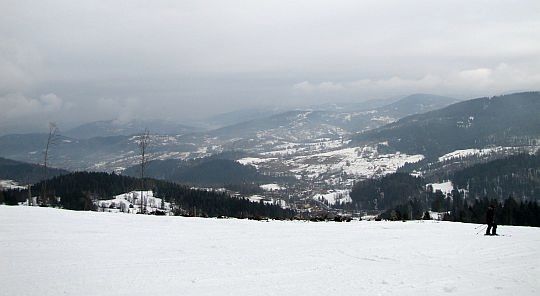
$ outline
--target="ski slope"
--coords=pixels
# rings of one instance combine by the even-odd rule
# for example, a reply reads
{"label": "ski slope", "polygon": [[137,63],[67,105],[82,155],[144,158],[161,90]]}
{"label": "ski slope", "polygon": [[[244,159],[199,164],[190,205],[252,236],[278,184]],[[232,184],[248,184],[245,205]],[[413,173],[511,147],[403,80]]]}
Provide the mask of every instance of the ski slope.
{"label": "ski slope", "polygon": [[244,220],[165,217],[89,212],[78,212],[45,208],[0,206],[0,295],[369,295],[540,295],[540,228],[500,226],[498,230],[507,236],[491,237],[477,235],[477,225],[434,221],[324,223],[279,221],[261,222]]}

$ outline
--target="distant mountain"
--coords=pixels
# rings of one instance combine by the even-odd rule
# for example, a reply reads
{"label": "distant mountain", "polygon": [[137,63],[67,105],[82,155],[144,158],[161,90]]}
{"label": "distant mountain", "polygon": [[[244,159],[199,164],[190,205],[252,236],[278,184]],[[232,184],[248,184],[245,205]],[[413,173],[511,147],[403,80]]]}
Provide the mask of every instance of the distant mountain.
{"label": "distant mountain", "polygon": [[266,140],[272,138],[286,139],[290,141],[302,141],[314,139],[320,137],[326,137],[340,132],[335,125],[330,124],[333,114],[332,112],[318,111],[290,111],[278,114],[267,117],[263,117],[229,126],[208,132],[209,136],[214,136],[226,139],[236,138],[247,141],[251,139]]}
{"label": "distant mountain", "polygon": [[[137,143],[138,136],[119,136],[97,137],[85,139],[77,139],[59,135],[50,149],[50,163],[54,166],[71,170],[80,170],[103,171],[121,170],[132,165],[138,161],[139,149]],[[42,162],[44,146],[47,140],[47,134],[13,134],[11,135],[0,136],[0,155],[11,159],[33,163]],[[195,143],[183,141],[182,135],[177,136],[159,135],[153,134],[151,144],[148,151],[156,158],[176,158],[180,155],[196,152],[198,147]],[[207,152],[201,152],[204,156]]]}
{"label": "distant mountain", "polygon": [[[8,159],[0,157],[0,179],[9,180],[13,180],[18,182],[22,184],[35,183],[40,181],[44,179],[44,167],[41,165],[26,163]],[[53,168],[48,168],[48,177],[50,178],[61,175],[68,174],[69,172],[65,170]]]}
{"label": "distant mountain", "polygon": [[381,107],[382,111],[392,115],[399,118],[406,116],[411,115],[417,114],[439,109],[458,102],[460,101],[456,99],[449,97],[435,95],[429,94],[413,94],[388,105]]}
{"label": "distant mountain", "polygon": [[370,142],[387,142],[389,147],[402,152],[416,154],[423,154],[429,157],[436,157],[459,149],[476,148],[482,148],[492,145],[512,146],[527,145],[534,145],[540,135],[540,92],[527,92],[488,98],[481,98],[460,102],[438,110],[406,117],[398,121],[373,130],[358,134],[353,137],[353,144],[358,144]]}
{"label": "distant mountain", "polygon": [[375,99],[367,100],[359,102],[348,102],[330,103],[326,103],[309,106],[307,109],[311,110],[322,111],[327,111],[342,112],[346,111],[349,112],[366,111],[376,109],[390,104],[396,102],[401,98],[388,98],[386,99]]}
{"label": "distant mountain", "polygon": [[277,107],[271,108],[258,108],[242,109],[214,115],[206,119],[201,124],[215,127],[216,129],[224,127],[231,126],[280,114],[288,113],[292,111],[315,111],[338,112],[352,112],[367,111],[382,107],[397,101],[394,97],[389,99],[384,99],[370,100],[359,102],[350,102],[328,103],[318,104],[306,106],[299,106],[287,108],[281,108]]}
{"label": "distant mountain", "polygon": [[[161,121],[148,122],[139,120],[124,124],[111,121],[93,122],[60,134],[51,150],[51,165],[71,170],[112,171],[120,171],[138,163],[138,152],[137,137],[147,126],[152,134],[152,142],[149,148],[150,157],[154,160],[202,158],[225,151],[240,150],[252,153],[258,153],[283,149],[291,145],[304,145],[306,149],[322,151],[328,146],[319,145],[322,141],[334,148],[344,143],[343,139],[349,138],[352,133],[373,129],[394,121],[404,116],[446,105],[452,99],[426,95],[417,95],[378,108],[361,111],[361,106],[349,106],[351,110],[344,109],[339,111],[309,110],[290,111],[274,114],[270,111],[261,113],[230,114],[229,120],[244,120],[254,117],[251,121],[245,121],[210,131],[192,132],[197,129]],[[47,134],[13,134],[0,137],[0,156],[16,160],[34,163],[41,161],[43,151],[47,138]],[[366,107],[376,103],[370,102]]]}
{"label": "distant mountain", "polygon": [[142,133],[146,128],[153,134],[171,134],[175,135],[201,131],[201,129],[193,127],[162,120],[132,120],[127,122],[123,122],[115,120],[108,120],[106,121],[97,121],[84,124],[64,132],[61,133],[66,136],[78,139],[87,139],[95,137],[126,136]]}
{"label": "distant mountain", "polygon": [[[401,118],[410,115],[433,110],[444,107],[457,101],[456,99],[434,95],[419,94],[409,96],[389,104],[373,108],[362,108],[361,103],[341,105],[337,104],[321,105],[321,109],[329,110],[298,110],[285,112],[268,116],[263,116],[208,132],[210,136],[226,139],[238,139],[246,141],[262,141],[275,139],[295,142],[308,141],[323,138],[337,138],[346,134],[373,129]],[[370,101],[365,103],[366,107],[376,104]]]}
{"label": "distant mountain", "polygon": [[[51,146],[49,159],[52,166],[70,169],[82,169],[99,162],[110,160],[114,155],[123,154],[134,154],[137,149],[137,145],[134,140],[126,136],[98,137],[79,140],[59,135]],[[12,159],[33,163],[37,163],[42,162],[44,148],[47,141],[47,134],[15,134],[0,137],[0,155]]]}
{"label": "distant mountain", "polygon": [[[243,165],[233,160],[210,157],[206,159],[200,159],[189,161],[184,161],[176,159],[160,160],[150,161],[145,170],[148,177],[201,186],[221,186],[229,184],[242,184],[272,182],[275,178],[259,174],[254,167]],[[140,166],[136,165],[125,170],[122,174],[130,176],[140,176]]]}
{"label": "distant mountain", "polygon": [[250,121],[258,118],[271,116],[280,113],[285,112],[285,110],[281,108],[253,108],[249,109],[243,109],[214,115],[206,119],[202,124],[203,124],[217,128],[233,125],[243,122]]}

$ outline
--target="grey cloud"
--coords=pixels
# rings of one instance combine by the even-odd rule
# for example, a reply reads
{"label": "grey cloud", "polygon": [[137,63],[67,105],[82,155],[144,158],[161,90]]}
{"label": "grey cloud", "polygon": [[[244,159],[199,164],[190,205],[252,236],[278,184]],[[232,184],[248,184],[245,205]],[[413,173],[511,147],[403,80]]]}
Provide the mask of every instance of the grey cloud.
{"label": "grey cloud", "polygon": [[512,89],[517,90],[532,90],[540,87],[540,73],[533,71],[528,67],[517,67],[502,63],[493,68],[484,68],[468,69],[444,74],[446,75],[429,74],[419,78],[406,78],[395,76],[385,79],[364,79],[352,81],[327,81],[316,83],[304,81],[292,85],[293,90],[300,94],[309,95],[326,94],[331,93],[335,95],[342,93],[351,93],[361,96],[369,96],[373,97],[380,96],[386,97],[415,92],[435,92],[439,94],[458,96],[463,95],[461,92],[466,89],[469,94],[482,95],[496,95]]}
{"label": "grey cloud", "polygon": [[3,107],[0,112],[0,118],[6,119],[17,118],[21,116],[31,115],[41,113],[50,113],[60,111],[67,108],[62,99],[52,93],[42,95],[37,98],[30,98],[17,93],[13,94],[10,94],[0,97],[0,105]]}
{"label": "grey cloud", "polygon": [[[38,121],[54,117],[57,121],[75,124],[80,121],[141,116],[185,121],[239,108],[266,105],[298,105],[333,101],[360,100],[423,92],[469,97],[513,90],[537,88],[540,66],[540,1],[522,0],[518,4],[505,1],[356,1],[286,0],[264,1],[97,1],[20,1],[0,2],[0,95],[11,104],[23,106],[51,93],[62,99],[64,107],[50,111],[44,109],[30,119],[34,125],[47,125]],[[10,121],[27,115],[11,110]]]}

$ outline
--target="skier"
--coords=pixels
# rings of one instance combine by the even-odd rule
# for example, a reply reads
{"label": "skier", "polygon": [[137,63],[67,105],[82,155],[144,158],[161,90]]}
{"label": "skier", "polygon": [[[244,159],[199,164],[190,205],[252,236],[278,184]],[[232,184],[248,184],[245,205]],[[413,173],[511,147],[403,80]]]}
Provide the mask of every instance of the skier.
{"label": "skier", "polygon": [[496,232],[497,225],[495,223],[495,205],[493,204],[489,206],[486,213],[486,219],[487,227],[485,235],[497,235]]}

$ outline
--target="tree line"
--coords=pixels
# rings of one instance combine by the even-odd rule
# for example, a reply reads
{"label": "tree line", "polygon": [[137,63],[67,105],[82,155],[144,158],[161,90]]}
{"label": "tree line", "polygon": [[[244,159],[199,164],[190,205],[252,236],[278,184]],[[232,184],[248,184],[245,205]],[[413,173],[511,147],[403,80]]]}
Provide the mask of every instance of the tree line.
{"label": "tree line", "polygon": [[[226,193],[191,189],[187,186],[160,180],[145,178],[145,190],[153,190],[156,196],[165,198],[166,202],[172,202],[176,207],[176,214],[195,216],[215,217],[222,216],[242,218],[266,218],[282,219],[293,218],[295,211],[284,209],[276,205],[267,205],[262,203],[254,202],[241,198],[232,198]],[[66,175],[58,176],[48,180],[46,186],[49,196],[60,197],[60,199],[51,198],[48,205],[74,210],[95,210],[94,201],[101,199],[110,199],[119,194],[141,189],[141,179],[120,175],[113,173],[77,172]],[[0,203],[13,204],[24,201],[28,198],[28,190],[8,190],[1,193],[0,198]],[[31,186],[31,192],[40,193],[46,184],[42,181]]]}
{"label": "tree line", "polygon": [[401,152],[411,154],[422,154],[431,160],[437,157],[456,150],[472,148],[481,148],[489,146],[522,146],[535,145],[540,134],[540,117],[538,113],[540,106],[540,92],[525,92],[487,98],[481,98],[460,102],[441,109],[403,118],[395,122],[379,128],[355,135],[352,143],[378,142],[387,141],[390,146]]}
{"label": "tree line", "polygon": [[[540,213],[538,205],[540,198],[540,156],[534,155],[522,154],[475,165],[455,172],[449,175],[454,187],[448,194],[438,190],[434,190],[425,179],[404,173],[397,173],[388,175],[379,179],[373,179],[357,182],[351,192],[352,204],[348,205],[349,208],[380,212],[383,219],[406,220],[427,218],[426,211],[442,212],[445,220],[462,222],[485,223],[485,213],[488,205],[493,204],[497,206],[497,223],[513,225],[540,226]],[[341,205],[342,209],[348,206]]]}

